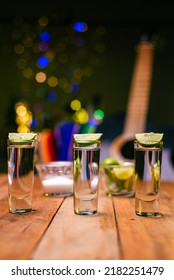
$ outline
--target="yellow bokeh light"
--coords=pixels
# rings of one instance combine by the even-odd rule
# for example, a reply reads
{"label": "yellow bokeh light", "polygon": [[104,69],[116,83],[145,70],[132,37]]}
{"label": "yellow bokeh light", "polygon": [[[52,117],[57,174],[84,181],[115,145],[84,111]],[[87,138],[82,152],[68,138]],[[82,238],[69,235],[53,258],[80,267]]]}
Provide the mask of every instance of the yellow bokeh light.
{"label": "yellow bokeh light", "polygon": [[22,58],[17,61],[17,66],[19,69],[23,69],[27,66],[27,62],[26,59],[22,59]]}
{"label": "yellow bokeh light", "polygon": [[51,50],[49,50],[45,55],[48,59],[50,63],[54,58],[55,56],[55,53]]}
{"label": "yellow bokeh light", "polygon": [[27,104],[26,104],[22,102],[17,102],[14,107],[16,112],[16,122],[18,126],[18,127],[17,131],[20,132],[28,132],[30,131],[29,127],[32,121],[32,115],[31,111],[30,111],[26,108],[28,107]]}
{"label": "yellow bokeh light", "polygon": [[25,68],[22,72],[23,76],[26,78],[31,78],[33,75],[33,70],[30,68],[29,67]]}
{"label": "yellow bokeh light", "polygon": [[16,108],[16,114],[19,116],[24,116],[27,112],[27,111],[26,107],[22,104],[20,105]]}
{"label": "yellow bokeh light", "polygon": [[16,44],[14,48],[14,52],[17,54],[22,54],[24,51],[24,46],[21,44]]}
{"label": "yellow bokeh light", "polygon": [[81,102],[79,100],[75,99],[76,100],[71,101],[70,106],[72,110],[77,111],[81,109]]}
{"label": "yellow bokeh light", "polygon": [[73,74],[75,78],[81,78],[83,75],[83,70],[80,68],[76,68],[73,70]]}
{"label": "yellow bokeh light", "polygon": [[58,79],[54,76],[50,77],[49,77],[47,82],[50,87],[56,87],[58,84]]}
{"label": "yellow bokeh light", "polygon": [[43,16],[39,18],[38,23],[41,27],[46,27],[47,26],[49,22],[48,17],[44,16]]}
{"label": "yellow bokeh light", "polygon": [[35,77],[36,81],[39,83],[43,83],[46,79],[46,74],[43,72],[38,72]]}
{"label": "yellow bokeh light", "polygon": [[23,124],[19,126],[18,127],[17,132],[20,133],[26,133],[30,132],[30,129],[28,128],[29,127],[24,124]]}
{"label": "yellow bokeh light", "polygon": [[82,107],[80,110],[75,112],[73,116],[74,121],[81,124],[86,124],[88,122],[89,118],[88,112],[84,109]]}
{"label": "yellow bokeh light", "polygon": [[31,112],[27,112],[26,114],[21,116],[19,114],[16,118],[16,122],[18,125],[23,124],[29,125],[30,124],[32,120],[32,116]]}
{"label": "yellow bokeh light", "polygon": [[23,40],[23,43],[26,48],[31,48],[33,45],[33,40],[30,36],[26,36]]}
{"label": "yellow bokeh light", "polygon": [[72,92],[71,87],[72,86],[68,83],[64,85],[63,88],[64,92],[67,93],[71,93]]}

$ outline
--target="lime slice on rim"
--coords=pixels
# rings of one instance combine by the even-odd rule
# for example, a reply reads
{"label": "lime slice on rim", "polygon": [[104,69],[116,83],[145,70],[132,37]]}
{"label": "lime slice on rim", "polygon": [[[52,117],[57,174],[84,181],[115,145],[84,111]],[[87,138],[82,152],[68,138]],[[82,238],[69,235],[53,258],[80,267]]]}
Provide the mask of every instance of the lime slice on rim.
{"label": "lime slice on rim", "polygon": [[94,143],[98,142],[103,134],[101,133],[87,133],[85,134],[73,134],[73,135],[75,142],[80,143]]}
{"label": "lime slice on rim", "polygon": [[134,171],[133,167],[130,167],[126,166],[124,167],[114,168],[113,171],[114,173],[117,178],[117,179],[122,180],[126,180],[128,179],[133,175]]}
{"label": "lime slice on rim", "polygon": [[138,141],[140,145],[150,147],[156,146],[162,139],[163,137],[163,133],[158,133],[150,132],[148,133],[141,133],[135,134],[135,137],[137,141]]}
{"label": "lime slice on rim", "polygon": [[37,137],[37,133],[9,133],[8,136],[9,140],[13,143],[19,144],[23,144],[27,143],[26,144],[33,140],[35,140]]}

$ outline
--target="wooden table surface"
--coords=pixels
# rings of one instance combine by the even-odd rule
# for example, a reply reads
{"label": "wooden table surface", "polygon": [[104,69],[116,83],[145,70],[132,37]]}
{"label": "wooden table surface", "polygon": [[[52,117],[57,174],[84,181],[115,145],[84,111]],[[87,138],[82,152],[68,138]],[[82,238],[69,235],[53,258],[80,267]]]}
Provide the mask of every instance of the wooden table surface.
{"label": "wooden table surface", "polygon": [[135,215],[134,210],[134,198],[112,197],[107,197],[104,189],[100,185],[99,198],[98,215],[92,216],[83,216],[75,215],[73,211],[73,197],[64,198],[52,197],[45,197],[39,179],[35,176],[33,204],[33,212],[26,214],[14,214],[8,213],[7,194],[7,174],[0,174],[0,259],[3,260],[136,260],[174,260],[174,182],[161,182],[160,198],[161,206],[161,218],[156,218],[140,217]]}

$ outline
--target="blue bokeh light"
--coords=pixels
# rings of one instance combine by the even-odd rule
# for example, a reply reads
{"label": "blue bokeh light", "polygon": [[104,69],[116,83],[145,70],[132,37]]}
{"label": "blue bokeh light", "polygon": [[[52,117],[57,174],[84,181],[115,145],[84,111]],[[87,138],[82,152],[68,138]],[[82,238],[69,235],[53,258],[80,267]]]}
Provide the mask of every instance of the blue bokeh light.
{"label": "blue bokeh light", "polygon": [[45,31],[40,34],[40,38],[42,42],[48,42],[50,39],[50,33],[46,31]]}
{"label": "blue bokeh light", "polygon": [[37,62],[40,67],[46,67],[48,65],[49,61],[47,57],[43,56],[39,58]]}
{"label": "blue bokeh light", "polygon": [[86,29],[86,24],[83,22],[76,22],[73,27],[75,28],[73,29],[77,32],[84,32]]}
{"label": "blue bokeh light", "polygon": [[30,123],[30,128],[33,129],[37,127],[38,125],[38,121],[34,118],[33,117],[31,124]]}
{"label": "blue bokeh light", "polygon": [[75,93],[79,91],[80,89],[80,85],[77,83],[72,83],[70,87],[71,87],[71,91]]}
{"label": "blue bokeh light", "polygon": [[57,93],[55,92],[50,92],[49,94],[48,92],[47,99],[49,102],[55,102],[58,98]]}

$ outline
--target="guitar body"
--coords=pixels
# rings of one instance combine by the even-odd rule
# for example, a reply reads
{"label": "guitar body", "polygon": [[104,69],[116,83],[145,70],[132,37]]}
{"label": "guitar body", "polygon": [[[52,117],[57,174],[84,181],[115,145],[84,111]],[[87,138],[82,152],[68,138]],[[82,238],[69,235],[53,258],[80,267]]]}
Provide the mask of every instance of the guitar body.
{"label": "guitar body", "polygon": [[110,152],[111,156],[115,158],[120,161],[127,161],[125,160],[133,161],[134,157],[134,137],[127,137],[123,134],[122,134],[115,139],[110,146]]}
{"label": "guitar body", "polygon": [[122,135],[116,137],[112,142],[110,146],[110,155],[118,160],[124,161],[128,160],[133,162],[134,156],[134,141],[136,133],[141,133],[145,132],[148,109],[149,97],[152,74],[153,58],[154,43],[144,40],[144,36],[142,42],[138,45],[137,52],[137,56],[132,80],[132,84],[127,105],[127,110],[125,120],[124,127]]}

